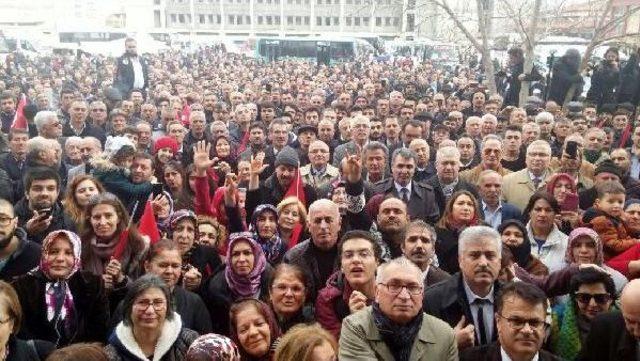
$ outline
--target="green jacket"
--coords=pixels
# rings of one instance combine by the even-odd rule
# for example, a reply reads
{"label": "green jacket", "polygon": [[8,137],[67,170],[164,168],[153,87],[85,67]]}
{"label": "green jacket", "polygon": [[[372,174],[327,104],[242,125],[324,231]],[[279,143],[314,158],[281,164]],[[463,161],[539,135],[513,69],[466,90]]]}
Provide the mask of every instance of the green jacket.
{"label": "green jacket", "polygon": [[[393,356],[379,333],[374,323],[371,306],[370,306],[345,318],[343,322],[339,344],[339,360],[383,360],[394,361]],[[443,360],[458,361],[458,352],[453,330],[448,324],[432,316],[423,313],[423,321],[413,345],[410,360],[414,361],[423,360],[436,361]]]}

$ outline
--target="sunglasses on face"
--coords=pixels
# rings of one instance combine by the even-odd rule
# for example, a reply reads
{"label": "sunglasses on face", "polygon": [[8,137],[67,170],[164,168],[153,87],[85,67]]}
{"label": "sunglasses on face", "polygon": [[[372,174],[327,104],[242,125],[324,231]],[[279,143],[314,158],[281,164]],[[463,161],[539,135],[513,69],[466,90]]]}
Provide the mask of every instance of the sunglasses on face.
{"label": "sunglasses on face", "polygon": [[575,297],[577,301],[583,304],[587,304],[590,303],[591,299],[594,299],[597,304],[604,304],[609,301],[611,300],[611,296],[608,294],[597,294],[581,293],[577,293],[576,292]]}

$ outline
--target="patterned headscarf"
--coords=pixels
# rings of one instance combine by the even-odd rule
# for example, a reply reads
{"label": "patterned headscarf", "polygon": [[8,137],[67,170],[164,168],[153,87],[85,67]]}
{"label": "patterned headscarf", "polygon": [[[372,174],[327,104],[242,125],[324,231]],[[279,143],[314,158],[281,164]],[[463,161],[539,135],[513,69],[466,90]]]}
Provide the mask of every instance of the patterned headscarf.
{"label": "patterned headscarf", "polygon": [[[34,272],[40,271],[46,277],[47,281],[45,288],[45,299],[47,319],[53,326],[56,330],[60,338],[57,341],[59,342],[62,335],[66,335],[70,332],[75,321],[75,308],[73,296],[68,285],[67,280],[79,270],[81,262],[81,241],[78,235],[72,232],[65,230],[57,230],[47,235],[43,241],[42,246],[42,255],[39,266]],[[73,252],[74,259],[72,268],[68,275],[63,279],[51,279],[49,271],[51,266],[46,259],[53,242],[62,237],[69,241]]]}
{"label": "patterned headscarf", "polygon": [[240,353],[235,343],[229,338],[222,335],[211,333],[198,337],[191,345],[188,350],[186,357],[187,361],[203,360],[220,361],[240,361],[241,359]]}
{"label": "patterned headscarf", "polygon": [[550,196],[554,197],[554,190],[558,181],[563,180],[568,181],[571,187],[571,193],[577,193],[577,187],[576,182],[569,174],[565,173],[559,173],[552,176],[548,181],[546,185],[546,191]]}
{"label": "patterned headscarf", "polygon": [[[225,274],[225,278],[231,291],[235,296],[250,298],[255,297],[259,290],[261,285],[261,280],[262,274],[266,267],[267,262],[264,253],[261,248],[253,238],[252,234],[248,232],[231,233],[227,252]],[[254,267],[248,275],[239,275],[234,271],[231,263],[232,259],[231,255],[236,244],[241,241],[249,242],[252,249],[254,257]]]}
{"label": "patterned headscarf", "polygon": [[[277,208],[270,204],[262,204],[257,206],[254,212],[253,212],[249,231],[253,232],[254,239],[257,240],[263,251],[268,261],[273,264],[281,262],[280,261],[286,251],[286,246],[282,240],[277,229],[278,215]],[[269,239],[262,238],[259,233],[258,228],[258,218],[266,212],[270,212],[275,216],[276,229],[273,237]]]}
{"label": "patterned headscarf", "polygon": [[578,238],[583,237],[589,237],[595,242],[596,246],[596,258],[594,263],[598,265],[602,265],[604,261],[603,256],[603,247],[602,242],[599,236],[593,229],[585,227],[580,227],[574,229],[569,235],[568,240],[568,244],[566,249],[565,258],[565,262],[569,264],[575,263],[572,250],[575,245]]}

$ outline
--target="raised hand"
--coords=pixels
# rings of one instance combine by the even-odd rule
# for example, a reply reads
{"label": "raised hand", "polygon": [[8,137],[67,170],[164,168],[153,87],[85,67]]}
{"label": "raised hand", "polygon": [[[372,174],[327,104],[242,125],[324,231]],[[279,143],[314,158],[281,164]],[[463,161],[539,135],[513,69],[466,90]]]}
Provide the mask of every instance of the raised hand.
{"label": "raised hand", "polygon": [[205,141],[198,141],[194,146],[194,152],[193,161],[197,176],[205,176],[207,170],[217,162],[217,158],[210,159],[210,153],[211,145]]}
{"label": "raised hand", "polygon": [[461,319],[458,323],[454,328],[454,333],[455,337],[458,347],[458,349],[462,349],[473,346],[475,342],[475,338],[474,327],[473,322],[465,326],[466,320],[464,314]]}
{"label": "raised hand", "polygon": [[253,175],[258,175],[262,173],[268,166],[268,165],[263,164],[264,162],[265,154],[262,152],[260,152],[254,156],[253,155],[251,156],[250,169],[250,173]]}
{"label": "raised hand", "polygon": [[348,152],[346,156],[345,175],[349,183],[355,183],[359,182],[361,178],[362,168],[362,163],[359,151],[354,154],[349,154]]}
{"label": "raised hand", "polygon": [[231,207],[236,207],[238,199],[237,201],[238,186],[237,177],[234,173],[230,173],[226,175],[225,184],[224,197],[225,201],[225,205]]}

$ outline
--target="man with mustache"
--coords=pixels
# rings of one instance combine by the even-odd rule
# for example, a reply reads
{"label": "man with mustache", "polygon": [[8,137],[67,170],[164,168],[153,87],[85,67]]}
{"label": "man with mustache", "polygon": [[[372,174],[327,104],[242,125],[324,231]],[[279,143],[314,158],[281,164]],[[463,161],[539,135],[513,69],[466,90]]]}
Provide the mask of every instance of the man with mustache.
{"label": "man with mustache", "polygon": [[549,168],[551,160],[551,148],[548,142],[543,140],[535,140],[527,147],[526,156],[526,168],[522,170],[504,176],[503,189],[504,200],[523,210],[531,197],[537,190],[546,185],[546,178],[552,173]]}
{"label": "man with mustache", "polygon": [[480,173],[486,170],[492,170],[497,172],[502,176],[511,173],[511,171],[503,167],[501,163],[503,152],[502,139],[495,135],[488,135],[483,138],[480,149],[481,157],[481,163],[470,169],[460,172],[460,178],[465,181],[474,185],[478,184]]}
{"label": "man with mustache", "polygon": [[546,296],[543,291],[535,286],[523,282],[515,281],[504,286],[495,301],[496,312],[495,317],[497,337],[498,341],[487,345],[471,348],[461,352],[460,360],[465,361],[504,360],[533,361],[553,361],[561,359],[547,351],[541,349],[545,337],[547,309],[548,305]]}
{"label": "man with mustache", "polygon": [[432,226],[421,220],[415,220],[410,223],[405,230],[404,239],[401,245],[403,256],[419,267],[422,272],[425,288],[448,279],[451,277],[449,274],[433,264],[435,253],[436,232]]}
{"label": "man with mustache", "polygon": [[494,316],[496,295],[499,290],[500,286],[497,280],[501,265],[501,236],[497,231],[487,226],[471,226],[460,233],[459,242],[458,259],[461,271],[445,281],[435,285],[425,291],[423,306],[425,312],[441,319],[454,328],[458,349],[462,350],[475,345],[486,345],[497,339]]}
{"label": "man with mustache", "polygon": [[26,232],[21,228],[17,227],[18,221],[11,203],[4,199],[0,199],[0,264],[4,264],[0,269],[0,280],[9,281],[15,277],[26,273],[38,265],[41,254],[41,247],[37,244],[28,240]]}

